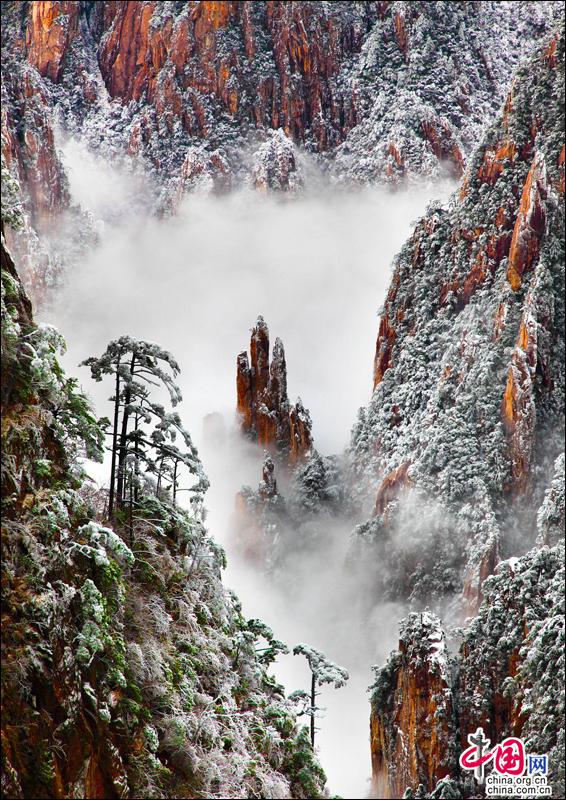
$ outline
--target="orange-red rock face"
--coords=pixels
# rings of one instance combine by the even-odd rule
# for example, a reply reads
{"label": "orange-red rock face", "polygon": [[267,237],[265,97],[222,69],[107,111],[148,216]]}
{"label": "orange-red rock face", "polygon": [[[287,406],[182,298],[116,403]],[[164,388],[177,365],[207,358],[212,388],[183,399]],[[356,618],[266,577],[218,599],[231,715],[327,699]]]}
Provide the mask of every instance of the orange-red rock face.
{"label": "orange-red rock face", "polygon": [[457,144],[451,141],[452,137],[450,132],[447,126],[437,129],[431,124],[427,122],[423,122],[421,126],[424,136],[431,146],[433,152],[439,160],[444,161],[448,164],[451,176],[458,178],[461,177],[464,171],[464,158]]}
{"label": "orange-red rock face", "polygon": [[45,91],[41,84],[41,80],[33,70],[26,70],[19,81],[17,76],[7,75],[3,77],[3,90],[9,96],[20,95],[16,108],[9,102],[3,103],[1,118],[2,142],[2,153],[9,172],[17,180],[21,190],[17,202],[25,213],[22,230],[18,233],[7,226],[5,233],[8,245],[19,263],[21,276],[34,303],[41,303],[52,289],[58,277],[57,260],[52,259],[43,242],[56,230],[62,213],[68,208],[70,200],[67,180],[56,147],[51,114],[48,109]]}
{"label": "orange-red rock face", "polygon": [[454,732],[451,689],[444,661],[445,642],[442,630],[428,624],[428,615],[416,615],[418,631],[410,636],[402,636],[395,666],[388,678],[388,685],[383,688],[379,705],[372,704],[370,723],[370,736],[372,763],[372,796],[382,798],[401,798],[407,787],[416,787],[421,783],[430,792],[439,780],[451,772],[451,756],[446,747]]}
{"label": "orange-red rock face", "polygon": [[249,436],[263,447],[275,453],[284,453],[292,466],[302,460],[312,449],[312,438],[310,417],[299,399],[294,406],[290,405],[287,395],[287,379],[285,355],[282,342],[276,338],[270,362],[269,330],[263,318],[259,317],[256,325],[252,330],[250,344],[250,360],[246,352],[240,353],[237,358],[236,390],[237,394],[237,411],[242,432]]}
{"label": "orange-red rock face", "polygon": [[556,183],[558,191],[562,194],[566,193],[565,192],[566,177],[565,170],[566,150],[565,145],[563,145],[557,160],[559,171],[559,177]]}
{"label": "orange-red rock face", "polygon": [[[346,29],[340,17],[320,15],[312,3],[243,3],[229,2],[188,2],[186,12],[175,19],[169,18],[162,24],[151,24],[156,2],[127,2],[106,6],[104,17],[105,36],[99,53],[99,62],[104,80],[111,96],[127,102],[144,98],[172,125],[178,119],[189,133],[204,137],[210,134],[210,121],[199,97],[214,97],[223,112],[231,116],[240,114],[258,126],[281,128],[296,141],[303,142],[309,128],[321,150],[342,138],[357,117],[353,101],[331,93],[329,83],[346,58],[360,50],[364,34],[362,27]],[[253,87],[248,85],[254,61],[266,46],[274,63],[275,74],[258,75]],[[226,39],[235,35],[241,40],[241,50],[223,46]],[[369,3],[366,10],[368,20],[375,18],[375,9]]]}
{"label": "orange-red rock face", "polygon": [[[485,734],[494,742],[500,741],[503,735],[520,736],[522,725],[521,715],[513,698],[503,692],[494,675],[490,675],[488,679],[496,688],[491,703],[486,707],[472,707],[465,704],[459,709],[460,729],[460,739],[459,744],[462,750],[467,747],[467,734],[474,731],[478,726],[483,727]],[[500,672],[510,678],[515,678],[519,661],[519,646],[503,658],[501,663],[493,665],[493,673]],[[463,694],[478,685],[478,675],[466,675],[460,682],[460,689]],[[467,642],[463,644],[461,655],[464,660],[468,657],[470,648]],[[527,634],[526,626],[523,632]]]}
{"label": "orange-red rock face", "polygon": [[69,46],[78,33],[79,25],[79,3],[68,1],[63,2],[36,2],[30,3],[30,19],[26,34],[26,44],[29,62],[36,67],[40,74],[56,82],[60,78]]}
{"label": "orange-red rock face", "polygon": [[392,353],[396,338],[396,333],[387,315],[384,315],[381,320],[376,345],[376,350],[374,362],[374,389],[381,381],[386,371],[392,364]]}
{"label": "orange-red rock face", "polygon": [[521,322],[517,341],[508,371],[506,384],[502,402],[502,415],[509,442],[509,453],[511,461],[512,485],[514,490],[520,492],[526,489],[530,477],[532,454],[536,421],[536,407],[534,395],[534,382],[537,365],[537,325],[535,317],[526,309]]}
{"label": "orange-red rock face", "polygon": [[547,196],[547,182],[544,162],[540,157],[536,156],[529,171],[522,192],[519,212],[515,224],[509,255],[509,262],[507,274],[509,282],[516,292],[520,289],[524,273],[531,271],[537,262],[540,250],[540,243],[545,231],[546,214],[544,202]]}
{"label": "orange-red rock face", "polygon": [[34,226],[41,231],[47,232],[55,217],[68,205],[69,199],[66,180],[56,149],[51,118],[46,109],[47,103],[44,93],[32,74],[26,73],[21,102],[21,116],[27,120],[33,120],[33,124],[23,126],[23,136],[19,137],[14,133],[15,125],[8,110],[2,108],[3,151],[8,167],[13,166],[21,184],[26,187],[29,197],[29,205]]}
{"label": "orange-red rock face", "polygon": [[411,463],[407,461],[402,464],[390,474],[385,477],[381,484],[377,493],[375,508],[375,514],[379,515],[385,512],[389,503],[398,496],[401,490],[409,483],[408,474],[407,474]]}
{"label": "orange-red rock face", "polygon": [[487,148],[484,154],[483,161],[478,172],[478,178],[483,183],[494,185],[506,167],[508,163],[512,164],[516,157],[516,148],[513,142],[506,141],[494,148]]}

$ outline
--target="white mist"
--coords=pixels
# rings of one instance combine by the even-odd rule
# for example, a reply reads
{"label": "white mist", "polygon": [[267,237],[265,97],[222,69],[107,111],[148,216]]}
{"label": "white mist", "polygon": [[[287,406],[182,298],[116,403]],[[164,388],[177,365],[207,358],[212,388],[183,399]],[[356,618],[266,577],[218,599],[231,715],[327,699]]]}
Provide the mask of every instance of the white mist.
{"label": "white mist", "polygon": [[[379,306],[388,288],[392,259],[410,233],[412,221],[422,213],[433,192],[425,188],[393,193],[381,190],[333,191],[290,199],[271,198],[243,191],[224,198],[189,197],[177,218],[159,221],[144,214],[141,184],[97,161],[84,147],[69,141],[63,150],[74,198],[100,219],[101,242],[67,278],[67,284],[47,316],[62,331],[70,346],[64,363],[94,398],[99,415],[106,413],[110,387],[90,382],[88,370],[76,368],[85,357],[101,353],[110,339],[126,334],[155,341],[173,352],[181,366],[184,401],[179,411],[196,441],[212,486],[207,497],[209,530],[228,549],[229,563],[225,583],[240,594],[246,616],[263,618],[290,647],[302,640],[325,651],[329,657],[350,670],[351,678],[345,690],[324,689],[320,703],[327,708],[318,737],[320,759],[328,777],[330,791],[351,799],[368,793],[370,773],[368,684],[372,681],[371,664],[382,659],[396,642],[396,624],[404,610],[382,605],[363,626],[354,606],[339,604],[348,594],[341,563],[349,531],[335,529],[329,533],[329,548],[321,564],[307,563],[298,578],[299,591],[286,593],[242,563],[232,551],[227,530],[236,492],[243,482],[258,485],[262,453],[230,435],[235,405],[235,363],[237,354],[249,345],[249,331],[259,313],[267,320],[272,338],[281,337],[286,349],[289,396],[293,402],[299,394],[312,415],[315,443],[321,453],[337,453],[346,446],[357,409],[369,399]],[[275,672],[288,691],[309,686],[305,659],[288,656],[279,660]],[[202,419],[210,412],[220,412],[226,421],[227,435],[216,439],[202,436]],[[451,185],[434,188],[434,195],[446,197]]]}

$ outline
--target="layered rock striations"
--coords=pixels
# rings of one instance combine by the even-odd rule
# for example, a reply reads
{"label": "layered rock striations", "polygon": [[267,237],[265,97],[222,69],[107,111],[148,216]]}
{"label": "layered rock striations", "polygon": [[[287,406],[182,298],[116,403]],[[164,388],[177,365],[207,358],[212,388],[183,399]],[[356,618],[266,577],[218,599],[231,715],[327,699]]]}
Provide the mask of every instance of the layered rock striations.
{"label": "layered rock striations", "polygon": [[287,395],[287,373],[284,349],[280,339],[276,338],[270,360],[270,348],[269,331],[264,319],[260,316],[251,332],[250,355],[244,351],[238,355],[236,383],[237,397],[237,413],[242,432],[262,447],[286,460],[292,467],[306,458],[311,451],[312,445],[311,420],[300,399],[292,406]]}
{"label": "layered rock striations", "polygon": [[99,53],[101,70],[111,96],[126,102],[145,96],[158,113],[165,108],[169,123],[177,118],[188,132],[207,138],[211,135],[212,118],[229,117],[274,129],[281,128],[295,141],[303,143],[309,134],[322,150],[339,140],[352,112],[345,98],[335,91],[335,81],[345,62],[360,50],[366,32],[377,16],[373,2],[347,11],[344,3],[332,14],[311,4],[219,2],[187,3],[180,14],[172,13],[160,3],[125,3],[105,14],[106,34]]}
{"label": "layered rock striations", "polygon": [[396,576],[386,591],[431,597],[431,575],[423,576],[421,567],[433,545],[437,553],[438,591],[450,573],[452,586],[464,588],[468,611],[476,609],[481,597],[481,583],[512,547],[514,524],[534,531],[533,505],[540,501],[554,460],[561,447],[564,405],[564,269],[562,153],[563,149],[564,41],[562,28],[518,71],[501,114],[472,156],[460,188],[447,207],[432,206],[396,259],[394,272],[380,322],[375,354],[373,399],[355,426],[352,446],[353,474],[364,476],[357,484],[361,497],[374,504],[373,518],[359,529],[359,547],[377,546]]}

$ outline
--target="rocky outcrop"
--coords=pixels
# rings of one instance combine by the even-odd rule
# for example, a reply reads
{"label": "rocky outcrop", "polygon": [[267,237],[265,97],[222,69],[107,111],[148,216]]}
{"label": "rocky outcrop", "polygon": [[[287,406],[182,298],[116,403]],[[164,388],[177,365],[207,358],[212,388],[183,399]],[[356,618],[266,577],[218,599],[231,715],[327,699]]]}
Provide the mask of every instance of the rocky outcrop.
{"label": "rocky outcrop", "polygon": [[262,192],[275,191],[293,192],[302,187],[295,149],[290,139],[280,130],[271,133],[267,140],[257,151],[253,157],[252,179],[254,187]]}
{"label": "rocky outcrop", "polygon": [[78,34],[79,28],[79,3],[66,0],[59,2],[35,2],[30,4],[29,13],[29,21],[27,25],[25,42],[28,60],[38,71],[42,76],[47,77],[56,82],[61,78],[65,59],[68,55],[71,44]]}
{"label": "rocky outcrop", "polygon": [[541,240],[544,236],[546,219],[545,202],[548,194],[546,174],[543,156],[539,155],[535,158],[525,181],[522,193],[519,211],[517,215],[510,247],[507,277],[513,289],[517,291],[521,288],[523,274],[533,269],[538,260]]}
{"label": "rocky outcrop", "polygon": [[[550,781],[558,797],[564,792],[563,763],[563,730],[564,699],[559,687],[562,681],[560,664],[563,647],[563,607],[564,545],[531,551],[521,558],[499,563],[497,574],[484,582],[485,597],[476,616],[462,631],[463,640],[457,653],[450,655],[445,644],[445,633],[439,620],[431,613],[412,614],[402,623],[399,646],[383,668],[376,668],[376,681],[372,689],[371,742],[374,798],[408,797],[466,797],[475,796],[476,786],[458,767],[458,755],[468,747],[467,736],[481,726],[494,747],[510,735],[524,739],[527,753],[549,753]],[[446,793],[440,788],[447,783]]]}
{"label": "rocky outcrop", "polygon": [[508,437],[511,466],[512,486],[517,491],[525,491],[530,477],[533,446],[535,441],[536,421],[535,379],[537,368],[537,325],[536,318],[527,306],[520,325],[518,337],[513,353],[511,365],[508,370],[506,383],[502,403],[502,417]]}
{"label": "rocky outcrop", "polygon": [[463,579],[462,602],[462,617],[466,618],[476,615],[483,599],[483,585],[487,578],[495,572],[500,560],[500,539],[497,532],[490,531],[477,546],[473,559],[469,559]]}
{"label": "rocky outcrop", "polygon": [[375,514],[380,515],[384,514],[390,502],[398,496],[403,487],[410,483],[408,476],[408,471],[411,463],[407,461],[402,464],[383,479],[377,493],[375,508]]}
{"label": "rocky outcrop", "polygon": [[188,149],[181,168],[177,191],[171,202],[172,209],[177,211],[186,195],[196,193],[208,194],[212,192],[219,193],[228,191],[232,184],[232,177],[230,165],[226,156],[222,150],[216,150],[210,153],[204,148],[195,146]]}
{"label": "rocky outcrop", "polygon": [[296,465],[305,459],[312,451],[313,443],[311,427],[312,425],[309,412],[304,407],[300,398],[298,398],[296,403],[290,408],[289,415],[289,433],[290,465]]}
{"label": "rocky outcrop", "polygon": [[17,195],[14,199],[18,212],[19,225],[6,224],[5,229],[6,239],[19,264],[21,274],[28,292],[36,304],[43,300],[59,279],[62,266],[55,249],[50,247],[50,240],[62,226],[64,215],[69,211],[70,199],[67,179],[55,142],[54,124],[49,95],[43,82],[35,71],[12,62],[12,70],[2,70],[2,108],[1,123],[3,172],[7,172],[17,188]]}
{"label": "rocky outcrop", "polygon": [[[471,797],[478,788],[459,768],[456,757],[467,747],[467,736],[481,726],[494,746],[510,735],[524,738],[527,752],[552,754],[554,793],[563,794],[563,695],[556,701],[563,647],[563,596],[564,456],[557,457],[552,476],[549,461],[563,450],[564,377],[561,363],[564,351],[564,253],[561,157],[563,134],[561,105],[541,99],[560,97],[563,90],[564,35],[554,36],[517,75],[501,116],[472,157],[460,189],[447,208],[432,207],[398,257],[378,332],[373,402],[358,423],[352,451],[376,476],[377,495],[373,519],[358,528],[360,551],[373,546],[377,563],[400,588],[398,596],[409,596],[413,607],[435,584],[443,597],[455,590],[465,622],[460,649],[448,658],[444,675],[427,664],[428,634],[417,627],[418,615],[412,614],[402,627],[399,648],[378,674],[372,701],[371,736],[374,797]],[[539,545],[521,558],[501,559],[518,545],[512,529],[531,530],[530,543]],[[432,496],[437,503],[432,523],[427,520],[426,506]],[[437,620],[437,640],[445,636]]]}
{"label": "rocky outcrop", "polygon": [[331,14],[310,3],[187,2],[181,11],[153,1],[145,2],[103,3],[94,12],[74,2],[35,2],[24,22],[24,42],[27,59],[42,75],[59,82],[71,48],[84,22],[94,36],[101,75],[111,97],[126,103],[143,99],[161,115],[169,129],[178,121],[189,134],[207,139],[211,134],[211,115],[224,115],[262,127],[281,128],[297,143],[312,135],[320,149],[326,149],[341,139],[357,118],[351,93],[340,92],[337,78],[345,64],[361,50],[367,30],[378,16],[375,3]]}
{"label": "rocky outcrop", "polygon": [[283,459],[292,466],[303,460],[310,452],[312,445],[311,423],[309,414],[299,398],[295,405],[290,405],[287,394],[287,375],[284,348],[280,339],[276,338],[270,362],[270,349],[269,330],[261,315],[252,330],[250,344],[250,358],[246,352],[240,353],[237,358],[236,390],[237,394],[237,413],[242,432],[262,447]]}
{"label": "rocky outcrop", "polygon": [[231,521],[231,535],[236,549],[246,562],[259,569],[272,567],[278,554],[280,527],[285,515],[285,501],[278,491],[275,473],[275,463],[270,456],[266,454],[262,469],[262,479],[256,491],[252,490],[250,486],[245,486],[236,494],[234,514]]}
{"label": "rocky outcrop", "polygon": [[398,651],[391,657],[386,667],[376,671],[376,682],[373,687],[370,732],[372,763],[372,797],[397,798],[404,796],[405,788],[422,785],[429,791],[441,779],[454,771],[454,754],[449,750],[456,731],[456,725],[452,693],[452,683],[447,656],[445,636],[439,619],[428,612],[410,615],[401,628]]}
{"label": "rocky outcrop", "polygon": [[392,366],[392,352],[395,341],[396,335],[394,327],[390,323],[388,318],[385,314],[381,320],[376,345],[376,351],[374,361],[374,388],[381,382],[386,370]]}
{"label": "rocky outcrop", "polygon": [[32,70],[6,76],[2,83],[5,96],[2,111],[2,150],[7,166],[18,180],[25,193],[23,200],[30,215],[31,223],[40,233],[47,234],[60,214],[69,204],[67,181],[56,149],[52,116],[49,109],[47,93]]}

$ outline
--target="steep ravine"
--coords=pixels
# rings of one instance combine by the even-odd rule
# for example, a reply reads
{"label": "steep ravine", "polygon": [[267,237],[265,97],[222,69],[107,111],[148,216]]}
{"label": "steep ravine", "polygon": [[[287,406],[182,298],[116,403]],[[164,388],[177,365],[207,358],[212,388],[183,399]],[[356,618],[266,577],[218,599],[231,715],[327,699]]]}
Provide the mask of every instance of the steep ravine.
{"label": "steep ravine", "polygon": [[[250,329],[260,309],[273,332],[281,335],[285,345],[289,397],[294,401],[299,393],[312,412],[314,440],[323,452],[339,452],[347,442],[350,424],[356,408],[370,392],[376,297],[383,297],[388,278],[388,264],[410,230],[410,220],[423,212],[427,199],[425,191],[392,195],[371,191],[353,195],[345,193],[326,198],[306,197],[288,205],[250,195],[234,196],[230,201],[194,200],[178,220],[129,224],[117,231],[108,226],[105,241],[73,275],[50,317],[69,338],[66,367],[86,383],[87,373],[76,370],[76,364],[124,329],[159,342],[179,353],[186,412],[212,485],[206,499],[208,527],[229,552],[225,584],[236,589],[243,602],[246,616],[261,616],[290,646],[304,639],[349,669],[352,677],[346,689],[324,691],[321,704],[327,707],[317,741],[331,791],[347,797],[367,792],[371,773],[367,714],[371,664],[383,660],[396,640],[396,621],[405,613],[402,606],[390,604],[365,624],[342,587],[344,551],[351,528],[341,522],[328,529],[329,545],[324,558],[305,559],[292,578],[293,596],[243,565],[228,535],[236,494],[244,482],[256,487],[261,475],[262,447],[257,451],[230,430],[236,412],[236,355],[249,342]],[[303,687],[309,676],[298,658],[280,658],[274,670],[288,691]],[[88,383],[100,413],[107,413],[107,393]],[[201,429],[203,419],[211,412],[219,412],[224,419],[212,419]],[[334,323],[339,306],[347,333]],[[348,719],[348,746],[343,743],[344,719]],[[211,306],[211,297],[220,305],[221,321]],[[280,247],[280,233],[286,231],[286,247]],[[347,259],[350,266],[347,275],[342,268]],[[114,268],[120,261],[121,277]]]}

